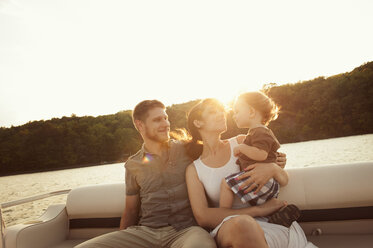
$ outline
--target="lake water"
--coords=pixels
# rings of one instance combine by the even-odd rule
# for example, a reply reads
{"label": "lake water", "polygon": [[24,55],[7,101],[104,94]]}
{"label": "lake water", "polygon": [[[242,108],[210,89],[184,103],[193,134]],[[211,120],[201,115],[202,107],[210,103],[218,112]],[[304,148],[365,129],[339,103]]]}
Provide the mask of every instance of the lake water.
{"label": "lake water", "polygon": [[[0,177],[0,202],[2,203],[19,199],[26,197],[58,190],[69,189],[84,185],[106,183],[124,182],[124,163],[113,164],[48,172],[25,174],[12,176]],[[279,150],[287,154],[287,168],[296,167],[318,166],[365,161],[373,161],[373,134],[355,136],[285,144]],[[66,195],[62,195],[46,199],[24,204],[6,209],[3,209],[3,217],[7,226],[13,225],[35,219],[43,213],[50,204],[63,203],[66,199]]]}

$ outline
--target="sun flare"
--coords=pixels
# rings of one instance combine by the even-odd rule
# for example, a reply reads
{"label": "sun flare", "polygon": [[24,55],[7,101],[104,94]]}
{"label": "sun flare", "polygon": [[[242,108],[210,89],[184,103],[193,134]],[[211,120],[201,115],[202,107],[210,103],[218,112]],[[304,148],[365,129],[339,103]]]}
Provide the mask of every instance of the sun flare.
{"label": "sun flare", "polygon": [[248,84],[247,87],[241,87],[238,89],[228,89],[219,91],[215,91],[213,96],[212,97],[218,100],[229,108],[232,107],[234,101],[240,94],[251,91],[257,91],[259,90],[258,86],[256,87],[253,86]]}

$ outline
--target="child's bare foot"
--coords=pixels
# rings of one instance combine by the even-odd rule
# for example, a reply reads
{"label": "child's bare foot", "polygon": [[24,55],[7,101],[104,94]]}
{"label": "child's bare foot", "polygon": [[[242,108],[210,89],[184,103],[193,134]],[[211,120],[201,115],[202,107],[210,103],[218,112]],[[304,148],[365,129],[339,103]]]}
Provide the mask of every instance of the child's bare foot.
{"label": "child's bare foot", "polygon": [[286,201],[279,200],[275,198],[272,198],[272,199],[268,201],[261,205],[257,205],[257,206],[259,210],[259,216],[268,216],[276,212],[287,205]]}

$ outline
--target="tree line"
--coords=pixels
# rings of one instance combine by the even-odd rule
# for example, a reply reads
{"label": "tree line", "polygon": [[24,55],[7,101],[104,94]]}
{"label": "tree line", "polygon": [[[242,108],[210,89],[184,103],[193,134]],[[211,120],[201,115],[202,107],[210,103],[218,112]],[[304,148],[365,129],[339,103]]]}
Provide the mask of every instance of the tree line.
{"label": "tree line", "polygon": [[[89,116],[79,117],[75,116],[30,122],[24,125],[8,128],[0,127],[0,176],[20,173],[51,170],[125,161],[128,156],[135,153],[141,146],[142,141],[132,122],[130,109],[115,114],[95,117]],[[287,143],[371,133],[373,132],[373,62],[369,62],[349,72],[326,78],[319,77],[312,80],[278,86],[274,83],[264,85],[263,89],[281,108],[278,119],[270,123],[270,127],[274,132],[281,143]],[[167,107],[167,111],[171,125],[171,130],[186,128],[186,115],[189,109],[199,101],[196,100],[181,104],[177,104]],[[228,130],[222,137],[227,138],[248,131],[244,129],[238,129],[232,118],[232,113],[229,111],[227,120]]]}

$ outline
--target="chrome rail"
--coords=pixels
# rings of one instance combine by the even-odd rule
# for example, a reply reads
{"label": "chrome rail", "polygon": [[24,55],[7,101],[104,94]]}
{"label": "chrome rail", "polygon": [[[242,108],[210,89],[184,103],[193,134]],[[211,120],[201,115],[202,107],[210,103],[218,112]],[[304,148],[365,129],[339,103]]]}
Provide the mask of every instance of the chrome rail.
{"label": "chrome rail", "polygon": [[2,203],[0,204],[0,208],[2,209],[18,205],[34,201],[59,195],[63,194],[67,194],[72,190],[70,189],[66,189],[68,190],[64,190],[56,191],[52,192],[34,196],[29,197],[18,200]]}

